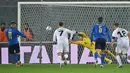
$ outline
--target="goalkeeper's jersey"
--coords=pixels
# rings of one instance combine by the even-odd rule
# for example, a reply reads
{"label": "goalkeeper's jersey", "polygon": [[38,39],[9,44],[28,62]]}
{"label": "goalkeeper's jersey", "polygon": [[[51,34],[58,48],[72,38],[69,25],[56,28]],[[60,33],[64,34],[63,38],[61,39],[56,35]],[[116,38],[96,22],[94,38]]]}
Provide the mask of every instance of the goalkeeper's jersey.
{"label": "goalkeeper's jersey", "polygon": [[89,37],[85,35],[87,34],[83,33],[82,33],[84,37],[83,36],[83,40],[79,43],[82,45],[87,48],[94,53],[95,51],[95,44],[94,41],[92,45],[91,46],[91,41]]}

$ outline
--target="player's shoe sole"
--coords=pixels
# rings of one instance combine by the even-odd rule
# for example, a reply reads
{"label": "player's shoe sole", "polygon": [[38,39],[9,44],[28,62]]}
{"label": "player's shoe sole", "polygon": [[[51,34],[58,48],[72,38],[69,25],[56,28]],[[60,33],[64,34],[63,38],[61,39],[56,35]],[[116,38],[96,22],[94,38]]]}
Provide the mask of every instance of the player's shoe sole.
{"label": "player's shoe sole", "polygon": [[117,68],[122,68],[122,66],[118,66]]}

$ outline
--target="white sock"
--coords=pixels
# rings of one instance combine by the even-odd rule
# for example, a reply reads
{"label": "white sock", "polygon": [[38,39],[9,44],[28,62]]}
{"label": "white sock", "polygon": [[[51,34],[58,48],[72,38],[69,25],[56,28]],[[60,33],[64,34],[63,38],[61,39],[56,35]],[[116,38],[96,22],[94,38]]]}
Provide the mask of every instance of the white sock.
{"label": "white sock", "polygon": [[121,67],[122,63],[119,55],[116,56],[117,61]]}
{"label": "white sock", "polygon": [[62,64],[62,57],[60,56],[58,56],[60,64]]}
{"label": "white sock", "polygon": [[64,57],[66,61],[68,57],[68,54],[65,54]]}

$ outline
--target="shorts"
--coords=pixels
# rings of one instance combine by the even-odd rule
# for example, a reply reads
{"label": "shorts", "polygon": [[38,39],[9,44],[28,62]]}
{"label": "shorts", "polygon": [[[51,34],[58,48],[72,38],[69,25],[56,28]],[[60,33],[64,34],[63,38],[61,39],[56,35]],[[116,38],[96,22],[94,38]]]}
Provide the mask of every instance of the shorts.
{"label": "shorts", "polygon": [[8,46],[9,50],[9,54],[19,53],[20,51],[19,43],[17,44],[10,45]]}
{"label": "shorts", "polygon": [[103,38],[97,38],[95,42],[95,49],[98,49],[105,50],[106,46],[106,40]]}
{"label": "shorts", "polygon": [[69,43],[57,43],[57,52],[69,52]]}
{"label": "shorts", "polygon": [[117,53],[127,54],[129,47],[129,40],[121,40],[117,42],[117,46],[115,50],[116,54]]}

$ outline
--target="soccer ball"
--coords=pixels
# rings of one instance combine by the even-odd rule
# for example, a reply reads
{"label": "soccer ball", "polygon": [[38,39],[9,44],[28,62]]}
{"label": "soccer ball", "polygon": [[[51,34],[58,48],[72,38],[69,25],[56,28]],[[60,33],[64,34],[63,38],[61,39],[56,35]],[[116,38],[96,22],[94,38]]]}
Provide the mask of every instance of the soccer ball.
{"label": "soccer ball", "polygon": [[47,30],[52,30],[51,26],[47,26],[46,29]]}

